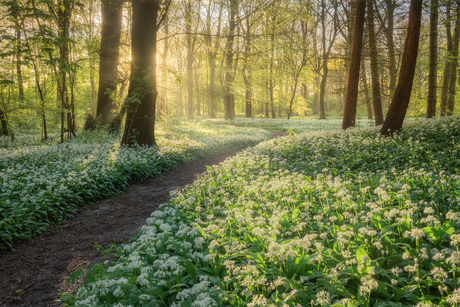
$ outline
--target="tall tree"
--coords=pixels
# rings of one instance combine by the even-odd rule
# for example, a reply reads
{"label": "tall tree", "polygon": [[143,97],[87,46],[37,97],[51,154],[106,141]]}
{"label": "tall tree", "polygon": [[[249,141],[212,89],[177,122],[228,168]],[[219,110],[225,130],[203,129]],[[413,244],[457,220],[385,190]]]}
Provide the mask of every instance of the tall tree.
{"label": "tall tree", "polygon": [[[320,90],[319,97],[319,107],[320,115],[319,119],[326,119],[325,97],[327,80],[329,71],[328,63],[332,48],[338,32],[337,17],[337,3],[333,2],[331,7],[326,5],[326,0],[321,0],[320,9],[320,17],[321,39],[321,46],[322,52],[321,61],[322,59],[321,67],[322,71],[321,76]],[[328,30],[330,35],[327,37]],[[328,10],[332,9],[332,13]]]}
{"label": "tall tree", "polygon": [[122,144],[129,145],[139,145],[156,146],[154,129],[155,125],[155,107],[157,94],[156,83],[156,50],[157,32],[166,15],[170,3],[166,3],[166,7],[162,14],[159,14],[160,6],[160,0],[134,0],[132,3],[132,28],[131,33],[132,37],[131,50],[132,57],[130,82],[127,98],[125,102],[126,110],[126,122],[122,140]]}
{"label": "tall tree", "polygon": [[[344,52],[344,66],[346,72],[348,73],[350,64],[352,47],[353,43],[353,37],[356,7],[356,0],[352,0],[348,1],[341,1],[338,3],[341,8],[338,17],[338,23],[341,25],[338,27],[340,35],[344,38],[344,42],[341,44]],[[339,110],[340,108],[340,104],[338,104]]]}
{"label": "tall tree", "polygon": [[116,103],[116,96],[118,73],[120,39],[122,26],[122,14],[123,0],[101,0],[101,13],[102,21],[100,50],[99,83],[96,116],[99,120],[101,125],[110,125],[115,117],[118,107]]}
{"label": "tall tree", "polygon": [[455,101],[457,72],[459,54],[460,36],[460,1],[458,0],[456,2],[456,21],[454,30],[454,34],[452,48],[450,68],[449,83],[448,95],[446,112],[446,116],[453,115]]}
{"label": "tall tree", "polygon": [[207,9],[206,24],[206,38],[205,40],[207,51],[209,70],[209,118],[216,118],[216,92],[215,85],[216,63],[216,59],[219,46],[220,40],[222,17],[223,6],[219,6],[219,10],[217,22],[217,28],[214,40],[211,34],[211,11],[212,5],[216,1],[210,0],[209,1]]}
{"label": "tall tree", "polygon": [[161,63],[162,83],[162,87],[160,93],[160,99],[161,103],[158,110],[164,114],[168,114],[168,93],[167,89],[168,85],[168,69],[167,62],[169,47],[169,24],[168,19],[165,19],[164,26],[163,24],[165,38],[164,36],[163,41],[163,51],[161,55],[161,59],[162,59]]}
{"label": "tall tree", "polygon": [[[13,10],[13,16],[15,32],[15,47],[16,67],[17,79],[19,102],[24,103],[24,89],[22,73],[22,44],[20,20],[19,7],[17,7],[15,13]],[[14,1],[16,5],[20,5],[15,1]]]}
{"label": "tall tree", "polygon": [[445,22],[446,34],[447,46],[446,51],[445,64],[443,74],[443,81],[441,93],[440,115],[445,116],[447,111],[448,97],[449,90],[450,72],[452,64],[452,55],[451,57],[453,46],[453,42],[451,30],[451,1],[447,1],[446,6],[446,18]]}
{"label": "tall tree", "polygon": [[[265,22],[265,30],[268,34],[267,38],[269,47],[268,54],[268,58],[266,61],[266,66],[268,73],[263,76],[267,78],[263,82],[266,87],[268,91],[268,100],[265,105],[265,117],[276,118],[274,96],[274,90],[276,86],[275,71],[275,46],[276,26],[278,22],[279,17],[277,8],[280,6],[274,5],[269,7]],[[275,4],[279,4],[279,0],[278,2]]]}
{"label": "tall tree", "polygon": [[185,23],[186,39],[187,61],[186,71],[187,79],[187,119],[193,119],[194,110],[193,105],[193,65],[194,59],[193,55],[194,51],[195,38],[192,33],[192,1],[188,0],[185,5]]}
{"label": "tall tree", "polygon": [[356,0],[356,13],[354,27],[352,48],[351,53],[351,57],[348,76],[346,98],[342,125],[342,129],[346,129],[355,126],[358,90],[362,46],[364,29],[365,14],[366,4],[366,0]]}
{"label": "tall tree", "polygon": [[422,8],[422,0],[410,0],[409,17],[404,49],[398,82],[386,117],[380,132],[381,135],[388,136],[400,131],[402,127],[403,123],[410,100],[415,70],[418,52],[421,22]]}
{"label": "tall tree", "polygon": [[[61,144],[64,140],[65,124],[67,125],[67,133],[69,137],[75,134],[75,130],[73,118],[72,105],[69,96],[67,82],[67,77],[70,72],[71,67],[69,59],[70,37],[70,21],[72,9],[72,4],[71,0],[64,0],[58,5],[57,14],[59,41],[58,43],[59,47],[59,68],[58,91],[61,102]],[[49,9],[52,9],[51,5]]]}
{"label": "tall tree", "polygon": [[370,121],[373,117],[373,113],[370,101],[370,97],[369,93],[367,76],[366,72],[366,68],[365,64],[364,57],[362,57],[361,66],[362,73],[360,74],[361,76],[362,83],[364,88],[365,100],[366,108],[367,112],[367,116]]}
{"label": "tall tree", "polygon": [[368,36],[370,56],[371,73],[373,100],[373,106],[376,126],[383,124],[384,119],[383,116],[382,104],[380,84],[379,78],[378,59],[378,55],[377,44],[375,36],[374,15],[374,9],[373,0],[367,0],[368,13],[367,14]]}
{"label": "tall tree", "polygon": [[296,96],[301,74],[307,64],[310,54],[310,50],[307,37],[309,31],[308,26],[308,21],[310,13],[310,6],[307,1],[306,5],[293,6],[293,9],[300,15],[294,16],[292,24],[285,32],[287,33],[287,41],[284,53],[285,53],[284,60],[290,81],[291,96],[289,100],[289,105],[287,113],[287,119],[289,120],[292,114],[294,100]]}
{"label": "tall tree", "polygon": [[429,79],[427,103],[427,108],[426,117],[431,118],[436,115],[437,89],[437,61],[438,45],[437,41],[438,37],[438,9],[439,5],[438,0],[431,0],[430,19],[430,30],[429,63]]}
{"label": "tall tree", "polygon": [[[393,95],[395,91],[396,84],[397,78],[397,53],[394,39],[395,27],[395,12],[403,1],[393,0],[383,0],[384,7],[381,9],[376,9],[375,12],[377,15],[381,27],[386,38],[386,44],[388,52],[389,76],[390,74],[389,89],[389,94],[390,100]],[[382,13],[385,13],[385,16],[382,16]]]}
{"label": "tall tree", "polygon": [[240,25],[243,29],[242,33],[243,35],[243,43],[244,47],[243,52],[243,59],[242,74],[244,82],[245,88],[245,117],[250,118],[253,116],[253,108],[252,69],[250,62],[252,43],[252,32],[254,13],[257,4],[252,1],[248,1],[243,6],[242,4],[242,9],[245,15],[243,21]]}
{"label": "tall tree", "polygon": [[2,109],[1,105],[0,108],[0,135],[7,136],[9,135],[9,126],[6,114],[5,113]]}
{"label": "tall tree", "polygon": [[225,49],[225,69],[224,92],[224,115],[225,119],[233,119],[235,111],[234,108],[234,99],[233,86],[234,76],[233,71],[234,45],[236,25],[236,16],[238,11],[239,5],[239,0],[228,0],[229,22],[226,46]]}

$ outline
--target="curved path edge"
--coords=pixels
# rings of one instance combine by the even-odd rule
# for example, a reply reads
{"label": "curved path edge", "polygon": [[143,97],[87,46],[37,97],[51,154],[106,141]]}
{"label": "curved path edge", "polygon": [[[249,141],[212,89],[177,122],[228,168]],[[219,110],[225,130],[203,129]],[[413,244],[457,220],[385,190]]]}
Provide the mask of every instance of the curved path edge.
{"label": "curved path edge", "polygon": [[54,227],[44,234],[31,241],[25,242],[16,246],[10,251],[0,253],[0,306],[63,306],[59,299],[64,292],[74,292],[82,281],[81,277],[75,285],[66,285],[69,276],[79,268],[88,268],[93,264],[101,262],[103,256],[95,247],[100,246],[104,249],[109,248],[111,244],[119,245],[127,242],[134,237],[138,230],[158,207],[169,200],[171,191],[184,188],[195,180],[198,175],[206,171],[206,165],[215,165],[236,154],[239,150],[235,150],[221,154],[208,156],[180,166],[169,172],[142,182],[132,184],[128,190],[116,196],[98,201],[96,205],[89,205],[83,206],[74,218]]}

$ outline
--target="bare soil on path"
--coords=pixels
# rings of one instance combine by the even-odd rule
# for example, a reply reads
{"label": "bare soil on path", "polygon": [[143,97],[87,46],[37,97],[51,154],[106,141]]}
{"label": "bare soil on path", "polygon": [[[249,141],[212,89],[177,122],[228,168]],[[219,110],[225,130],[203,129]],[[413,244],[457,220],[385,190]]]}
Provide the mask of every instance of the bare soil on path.
{"label": "bare soil on path", "polygon": [[102,262],[102,253],[94,248],[96,244],[106,249],[113,243],[117,245],[127,242],[134,237],[137,231],[158,207],[170,199],[169,192],[177,189],[181,190],[188,184],[192,183],[198,175],[206,171],[206,165],[215,165],[229,157],[234,155],[239,151],[232,151],[222,154],[205,157],[149,180],[131,185],[128,191],[108,199],[101,200],[95,205],[85,205],[73,219],[54,227],[46,233],[31,241],[16,245],[12,251],[0,252],[0,306],[60,306],[64,305],[59,300],[62,293],[73,291],[78,287],[66,285],[69,275],[80,267],[87,268],[92,264]]}

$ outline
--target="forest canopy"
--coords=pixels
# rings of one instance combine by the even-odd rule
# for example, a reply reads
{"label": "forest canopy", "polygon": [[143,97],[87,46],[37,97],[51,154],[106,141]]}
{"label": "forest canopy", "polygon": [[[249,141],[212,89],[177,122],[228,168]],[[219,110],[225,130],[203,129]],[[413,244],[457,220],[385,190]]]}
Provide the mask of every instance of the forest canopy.
{"label": "forest canopy", "polygon": [[[154,146],[154,121],[169,116],[185,116],[190,119],[197,116],[233,118],[237,116],[274,118],[309,117],[322,119],[343,115],[348,85],[357,6],[367,4],[363,22],[361,52],[356,65],[359,69],[355,115],[374,119],[377,125],[381,124],[396,90],[399,71],[404,62],[403,51],[408,30],[409,2],[397,0],[340,1],[336,0],[234,0],[205,1],[185,0],[163,1],[81,0],[2,0],[0,26],[0,134],[12,136],[23,131],[40,131],[45,140],[49,129],[61,131],[61,138],[74,136],[77,130],[104,126],[116,131],[126,121],[124,143],[137,142]],[[460,28],[460,5],[458,1],[416,1],[422,9],[417,58],[408,110],[408,116],[427,117],[451,115],[455,112]],[[129,137],[136,134],[135,129],[152,131],[149,137],[141,140]],[[140,110],[144,98],[149,108]]]}

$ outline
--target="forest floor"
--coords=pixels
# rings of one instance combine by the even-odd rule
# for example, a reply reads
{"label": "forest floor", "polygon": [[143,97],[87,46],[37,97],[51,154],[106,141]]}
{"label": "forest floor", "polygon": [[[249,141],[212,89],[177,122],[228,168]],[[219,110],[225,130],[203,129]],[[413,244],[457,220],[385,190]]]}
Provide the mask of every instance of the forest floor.
{"label": "forest floor", "polygon": [[[83,281],[80,277],[75,284],[71,285],[66,283],[72,273],[81,267],[85,269],[103,260],[103,253],[94,247],[101,246],[104,250],[109,248],[111,244],[119,245],[130,241],[135,235],[138,229],[145,224],[147,218],[162,204],[169,200],[171,191],[184,189],[186,185],[191,184],[198,175],[206,171],[206,165],[215,165],[236,154],[239,151],[230,151],[223,154],[208,156],[181,166],[174,170],[143,182],[133,183],[127,191],[113,197],[99,201],[96,205],[87,205],[81,208],[80,212],[72,219],[54,227],[44,234],[31,241],[16,245],[12,250],[0,253],[0,306],[62,306],[61,295],[66,292],[74,292]],[[273,133],[274,137],[285,135],[288,133]]]}

